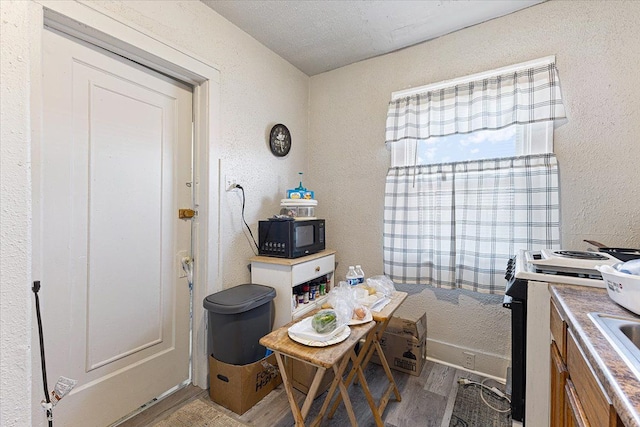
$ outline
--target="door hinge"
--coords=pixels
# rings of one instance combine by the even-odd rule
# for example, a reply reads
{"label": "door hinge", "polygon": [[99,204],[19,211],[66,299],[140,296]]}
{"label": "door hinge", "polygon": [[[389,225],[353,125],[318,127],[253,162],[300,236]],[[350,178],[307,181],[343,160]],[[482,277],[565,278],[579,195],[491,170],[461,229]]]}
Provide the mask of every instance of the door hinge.
{"label": "door hinge", "polygon": [[179,209],[179,218],[182,219],[191,219],[197,216],[197,211],[190,209]]}

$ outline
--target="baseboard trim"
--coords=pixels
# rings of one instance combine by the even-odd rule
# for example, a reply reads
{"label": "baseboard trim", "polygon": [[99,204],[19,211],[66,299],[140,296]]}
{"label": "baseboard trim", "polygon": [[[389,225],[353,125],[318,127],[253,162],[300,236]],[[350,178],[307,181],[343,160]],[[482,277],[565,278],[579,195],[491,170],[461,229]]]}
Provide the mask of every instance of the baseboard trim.
{"label": "baseboard trim", "polygon": [[[493,379],[503,384],[507,383],[506,382],[507,369],[510,364],[510,360],[502,356],[494,354],[481,352],[476,349],[466,348],[439,341],[427,339],[427,360],[435,362],[469,372]],[[468,352],[475,354],[475,365],[473,369],[463,367],[463,353]]]}

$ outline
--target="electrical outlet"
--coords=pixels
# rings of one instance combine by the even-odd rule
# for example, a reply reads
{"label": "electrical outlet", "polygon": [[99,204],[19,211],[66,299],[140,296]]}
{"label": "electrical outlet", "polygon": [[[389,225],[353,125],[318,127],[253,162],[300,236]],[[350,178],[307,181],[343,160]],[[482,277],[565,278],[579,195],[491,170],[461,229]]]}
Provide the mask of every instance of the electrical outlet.
{"label": "electrical outlet", "polygon": [[463,366],[465,369],[474,370],[475,368],[475,354],[468,352],[463,352]]}
{"label": "electrical outlet", "polygon": [[228,191],[232,191],[235,189],[235,185],[237,184],[236,178],[232,176],[225,176],[225,189],[228,193]]}

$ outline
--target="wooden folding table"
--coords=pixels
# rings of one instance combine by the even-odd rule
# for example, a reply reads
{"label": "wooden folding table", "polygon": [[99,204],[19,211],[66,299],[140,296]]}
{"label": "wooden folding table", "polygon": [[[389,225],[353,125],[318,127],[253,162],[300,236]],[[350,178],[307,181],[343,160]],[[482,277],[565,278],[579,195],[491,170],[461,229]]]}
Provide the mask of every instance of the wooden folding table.
{"label": "wooden folding table", "polygon": [[[349,361],[353,362],[353,375],[357,375],[366,393],[370,396],[363,373],[360,368],[364,354],[356,355],[354,349],[359,340],[372,341],[375,333],[376,324],[374,321],[355,326],[350,326],[351,332],[348,338],[340,343],[325,347],[312,347],[297,343],[290,338],[287,331],[292,322],[268,334],[260,339],[260,344],[274,351],[295,422],[297,427],[302,427],[317,393],[324,375],[327,369],[333,369],[335,376],[319,413],[311,424],[313,426],[319,425],[336,390],[340,390],[341,399],[344,403],[352,426],[358,426],[348,393],[348,384],[345,384],[343,376]],[[288,378],[283,356],[294,358],[317,368],[315,375],[306,398],[301,409],[297,404],[290,379]],[[370,405],[374,402],[370,401]]]}
{"label": "wooden folding table", "polygon": [[[407,292],[394,291],[391,297],[391,301],[379,311],[372,311],[372,315],[376,325],[371,334],[368,334],[364,344],[359,351],[357,360],[360,364],[354,363],[344,382],[347,389],[357,374],[367,400],[374,416],[377,427],[383,427],[382,415],[389,401],[392,392],[394,393],[397,401],[401,401],[401,396],[394,379],[381,346],[380,342],[385,331],[395,311],[407,297]],[[364,376],[360,374],[366,367],[375,352],[377,351],[378,357],[388,379],[389,384],[377,405],[373,400]],[[342,397],[338,395],[327,417],[332,418]]]}

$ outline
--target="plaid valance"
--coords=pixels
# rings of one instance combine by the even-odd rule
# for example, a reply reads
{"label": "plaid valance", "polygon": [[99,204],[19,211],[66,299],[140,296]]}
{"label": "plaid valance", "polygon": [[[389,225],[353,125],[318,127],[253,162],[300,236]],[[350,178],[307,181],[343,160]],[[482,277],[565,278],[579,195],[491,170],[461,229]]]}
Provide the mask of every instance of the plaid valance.
{"label": "plaid valance", "polygon": [[466,133],[487,129],[499,129],[515,124],[527,124],[558,119],[566,117],[561,95],[558,73],[555,63],[551,63],[524,69],[479,80],[414,95],[390,102],[386,125],[386,144],[409,139],[422,140],[432,137]]}

